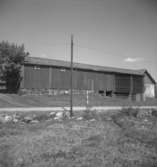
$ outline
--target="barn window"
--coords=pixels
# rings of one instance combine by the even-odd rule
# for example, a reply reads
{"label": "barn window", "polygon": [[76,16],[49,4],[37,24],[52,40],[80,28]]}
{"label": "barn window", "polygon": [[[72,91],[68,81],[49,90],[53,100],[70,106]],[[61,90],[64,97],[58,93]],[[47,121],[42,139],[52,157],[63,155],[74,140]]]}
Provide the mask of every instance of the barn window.
{"label": "barn window", "polygon": [[40,68],[40,66],[34,66],[34,70],[39,70]]}

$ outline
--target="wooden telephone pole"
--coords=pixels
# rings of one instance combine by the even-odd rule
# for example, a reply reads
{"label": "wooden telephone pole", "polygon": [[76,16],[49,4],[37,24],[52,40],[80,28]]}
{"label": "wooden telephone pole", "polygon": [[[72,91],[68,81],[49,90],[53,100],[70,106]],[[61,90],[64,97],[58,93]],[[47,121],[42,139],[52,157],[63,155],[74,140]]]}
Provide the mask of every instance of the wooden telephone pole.
{"label": "wooden telephone pole", "polygon": [[70,77],[71,75],[70,80],[70,117],[74,116],[73,115],[73,35],[71,35],[71,63],[70,64],[71,74]]}

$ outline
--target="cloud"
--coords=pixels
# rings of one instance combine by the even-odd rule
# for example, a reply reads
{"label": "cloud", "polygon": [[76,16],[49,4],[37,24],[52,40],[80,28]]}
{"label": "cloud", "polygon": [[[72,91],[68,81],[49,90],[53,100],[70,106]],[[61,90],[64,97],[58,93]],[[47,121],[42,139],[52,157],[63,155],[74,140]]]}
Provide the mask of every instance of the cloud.
{"label": "cloud", "polygon": [[41,56],[43,58],[47,58],[48,56],[44,53],[42,53]]}
{"label": "cloud", "polygon": [[133,63],[138,62],[143,60],[143,58],[135,58],[127,57],[129,58],[125,58],[124,61],[129,63]]}

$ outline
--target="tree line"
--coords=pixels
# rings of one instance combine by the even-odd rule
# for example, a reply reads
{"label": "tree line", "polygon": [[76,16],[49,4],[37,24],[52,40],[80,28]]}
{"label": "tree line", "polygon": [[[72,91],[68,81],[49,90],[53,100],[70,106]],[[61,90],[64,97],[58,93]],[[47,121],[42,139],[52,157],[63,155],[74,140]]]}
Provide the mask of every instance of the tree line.
{"label": "tree line", "polygon": [[21,73],[21,69],[24,63],[25,59],[29,54],[28,52],[25,52],[24,44],[20,45],[18,45],[14,43],[10,43],[7,41],[2,41],[0,44],[0,80],[5,82],[6,88],[7,93],[17,93],[19,89],[22,78]]}

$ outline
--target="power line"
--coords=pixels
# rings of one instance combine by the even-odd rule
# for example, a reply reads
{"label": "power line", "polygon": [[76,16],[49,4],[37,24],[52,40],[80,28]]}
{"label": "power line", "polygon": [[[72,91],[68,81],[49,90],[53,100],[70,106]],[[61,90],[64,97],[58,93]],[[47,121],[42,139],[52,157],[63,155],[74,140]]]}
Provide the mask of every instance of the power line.
{"label": "power line", "polygon": [[[105,52],[106,51],[101,48],[91,47],[90,47],[83,45],[79,45],[81,44],[73,43],[76,45],[74,46],[80,48],[84,49],[93,50],[101,52]],[[57,43],[53,43],[49,44],[49,47],[54,46],[62,46],[60,45],[65,46],[70,46],[71,44],[72,43],[59,42],[55,42]]]}

